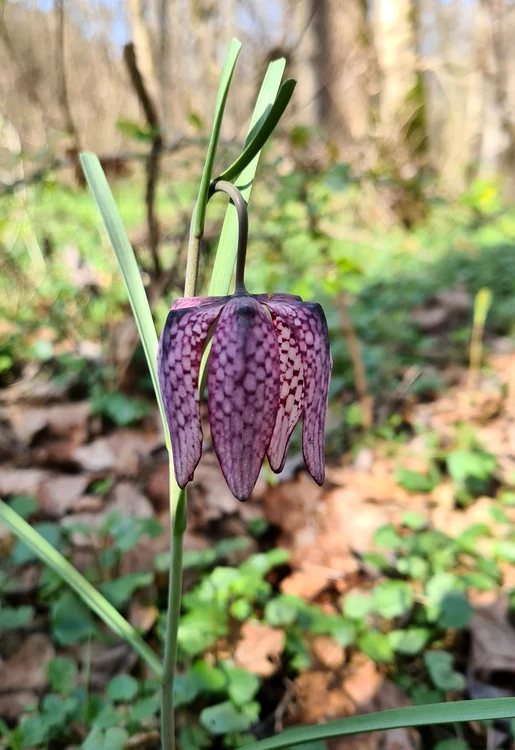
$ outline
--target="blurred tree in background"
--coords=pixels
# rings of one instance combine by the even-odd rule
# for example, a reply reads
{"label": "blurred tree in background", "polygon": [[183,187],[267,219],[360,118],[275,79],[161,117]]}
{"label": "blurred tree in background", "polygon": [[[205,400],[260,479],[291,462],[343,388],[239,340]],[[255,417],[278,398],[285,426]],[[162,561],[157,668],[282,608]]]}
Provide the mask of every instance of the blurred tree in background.
{"label": "blurred tree in background", "polygon": [[209,121],[223,52],[233,34],[244,40],[246,53],[237,74],[238,98],[230,103],[225,125],[225,138],[240,138],[259,73],[270,58],[283,53],[299,86],[289,126],[309,126],[329,147],[330,154],[360,169],[375,168],[406,178],[423,168],[443,177],[452,190],[462,189],[478,174],[513,172],[515,126],[512,119],[514,54],[508,42],[514,32],[514,13],[510,0],[379,0],[367,4],[364,0],[248,0],[106,0],[91,3],[85,0],[2,2],[0,6],[0,95],[2,99],[2,180],[8,183],[18,168],[5,152],[21,152],[25,167],[65,153],[78,145],[104,154],[126,150],[129,128],[116,127],[117,122],[138,120],[138,104],[123,64],[122,46],[132,39],[142,77],[158,109],[164,134],[169,141],[181,134],[198,135]]}

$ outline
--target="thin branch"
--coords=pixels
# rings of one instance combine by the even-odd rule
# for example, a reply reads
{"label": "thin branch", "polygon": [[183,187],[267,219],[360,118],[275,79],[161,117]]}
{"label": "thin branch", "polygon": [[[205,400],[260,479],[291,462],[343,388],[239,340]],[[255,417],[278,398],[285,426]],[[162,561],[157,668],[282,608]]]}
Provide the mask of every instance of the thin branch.
{"label": "thin branch", "polygon": [[55,0],[54,8],[56,16],[56,68],[58,80],[58,95],[62,113],[64,117],[66,130],[71,139],[72,145],[67,151],[73,163],[75,171],[75,177],[79,185],[84,185],[84,178],[79,159],[79,155],[82,149],[79,134],[72,114],[70,105],[66,72],[65,37],[65,33],[66,21],[64,7],[64,0]]}
{"label": "thin branch", "polygon": [[157,109],[146,87],[137,63],[135,48],[132,42],[124,46],[124,59],[135,91],[151,132],[152,146],[148,157],[146,170],[147,174],[146,195],[147,219],[150,251],[152,256],[155,276],[159,276],[161,272],[161,267],[158,250],[159,246],[159,226],[155,211],[155,200],[160,168],[160,164],[163,148],[163,142]]}

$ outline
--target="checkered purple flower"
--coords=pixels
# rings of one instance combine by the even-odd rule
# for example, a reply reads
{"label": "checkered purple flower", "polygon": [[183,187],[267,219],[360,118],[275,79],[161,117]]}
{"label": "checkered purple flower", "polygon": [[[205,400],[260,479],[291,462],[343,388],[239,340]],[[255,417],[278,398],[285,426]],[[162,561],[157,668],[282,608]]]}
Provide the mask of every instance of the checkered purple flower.
{"label": "checkered purple flower", "polygon": [[176,479],[181,489],[192,479],[202,451],[202,435],[199,399],[199,372],[203,349],[211,333],[212,345],[207,367],[208,405],[212,442],[223,473],[231,492],[242,501],[249,496],[257,480],[265,454],[273,471],[279,472],[283,469],[291,433],[303,415],[303,454],[307,468],[316,482],[322,484],[325,476],[324,431],[330,373],[332,364],[325,316],[320,304],[303,302],[300,297],[284,294],[249,295],[241,284],[233,296],[183,298],[176,301],[169,313],[159,342],[158,369],[160,387],[171,438]]}

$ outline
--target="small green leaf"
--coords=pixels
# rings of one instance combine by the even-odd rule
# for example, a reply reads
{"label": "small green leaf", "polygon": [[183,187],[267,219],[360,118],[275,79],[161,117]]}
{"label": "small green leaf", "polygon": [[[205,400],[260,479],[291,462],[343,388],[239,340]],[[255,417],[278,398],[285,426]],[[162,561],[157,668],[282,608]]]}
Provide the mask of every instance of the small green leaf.
{"label": "small green leaf", "polygon": [[395,630],[388,633],[388,639],[393,649],[398,653],[406,655],[414,655],[420,652],[426,645],[430,636],[430,631],[425,628],[408,628],[404,630]]}
{"label": "small green leaf", "polygon": [[154,577],[152,573],[142,571],[131,573],[114,580],[104,582],[99,586],[99,590],[111,604],[118,609],[125,605],[132,596],[136,590],[152,583]]}
{"label": "small green leaf", "polygon": [[225,688],[227,680],[225,674],[220,668],[212,666],[204,660],[197,660],[192,666],[190,670],[190,674],[196,682],[200,690],[204,692],[220,692]]}
{"label": "small green leaf", "polygon": [[462,674],[455,671],[453,667],[453,659],[452,655],[444,651],[430,651],[424,654],[424,661],[428,670],[431,680],[436,687],[444,691],[459,691],[464,689],[465,685],[465,679]]}
{"label": "small green leaf", "polygon": [[480,571],[472,571],[472,572],[461,574],[461,580],[467,588],[472,588],[480,590],[492,590],[497,584],[495,578],[487,575]]}
{"label": "small green leaf", "polygon": [[368,631],[361,635],[358,641],[359,648],[374,661],[380,663],[388,663],[394,661],[394,651],[387,636],[377,631]]}
{"label": "small green leaf", "polygon": [[268,602],[265,607],[265,619],[268,624],[274,627],[281,627],[293,624],[298,616],[299,610],[299,606],[297,602],[291,598],[281,596]]}
{"label": "small green leaf", "polygon": [[409,492],[424,493],[431,492],[439,482],[440,476],[438,471],[434,469],[428,474],[406,469],[402,469],[395,472],[395,479],[398,484]]}
{"label": "small green leaf", "polygon": [[19,607],[2,607],[0,604],[0,632],[3,632],[20,628],[32,620],[34,616],[34,607],[27,605]]}
{"label": "small green leaf", "polygon": [[38,510],[39,505],[38,501],[35,497],[28,495],[17,495],[11,499],[9,504],[11,508],[23,518],[26,520]]}
{"label": "small green leaf", "polygon": [[440,602],[440,611],[437,622],[439,627],[443,629],[451,628],[458,629],[466,627],[469,623],[473,613],[473,609],[468,600],[465,592],[458,590],[450,591],[444,595]]}
{"label": "small green leaf", "polygon": [[121,674],[114,677],[109,683],[107,689],[107,693],[110,699],[116,702],[128,702],[134,699],[138,692],[138,683],[136,679],[130,675],[126,674]]}
{"label": "small green leaf", "polygon": [[251,615],[252,611],[252,604],[243,598],[235,600],[231,605],[230,610],[231,615],[236,619],[240,621],[246,620]]}
{"label": "small green leaf", "polygon": [[373,592],[372,600],[375,611],[383,617],[390,619],[407,613],[413,607],[413,591],[407,582],[390,580],[376,587]]}
{"label": "small green leaf", "polygon": [[73,691],[76,684],[77,670],[77,664],[71,659],[66,657],[58,656],[51,660],[47,666],[47,675],[51,688],[56,692],[62,694],[67,694]]}
{"label": "small green leaf", "polygon": [[452,451],[447,458],[447,468],[450,475],[457,484],[464,484],[468,478],[472,478],[484,481],[490,478],[496,467],[496,460],[494,456],[490,454],[477,451]]}
{"label": "small green leaf", "polygon": [[211,745],[211,740],[209,735],[203,727],[196,725],[192,725],[181,728],[179,735],[180,746],[181,750],[203,750]]}
{"label": "small green leaf", "polygon": [[228,693],[231,699],[236,706],[242,706],[249,703],[253,700],[259,689],[260,684],[259,679],[255,674],[250,673],[243,669],[235,667],[226,667],[225,670],[229,680]]}
{"label": "small green leaf", "polygon": [[158,712],[160,705],[160,695],[156,693],[156,695],[136,701],[130,708],[130,716],[133,721],[138,722],[146,721],[154,716]]}
{"label": "small green leaf", "polygon": [[129,739],[129,734],[125,729],[118,727],[111,727],[105,731],[103,750],[124,750]]}
{"label": "small green leaf", "polygon": [[200,720],[203,726],[213,735],[222,735],[231,732],[244,732],[250,728],[259,715],[259,704],[250,704],[246,706],[241,710],[234,705],[230,700],[222,703],[206,708],[200,713]]}
{"label": "small green leaf", "polygon": [[515,563],[515,542],[507,541],[495,541],[493,547],[493,554],[497,557],[501,559],[511,563]]}
{"label": "small green leaf", "polygon": [[426,607],[428,619],[431,621],[436,621],[440,614],[442,601],[446,595],[453,591],[460,590],[461,585],[458,578],[451,573],[439,572],[432,577],[426,584],[426,594],[428,598],[428,604]]}
{"label": "small green leaf", "polygon": [[374,535],[374,541],[378,546],[393,550],[398,549],[403,546],[404,542],[403,540],[397,532],[393,525],[388,524],[377,529]]}
{"label": "small green leaf", "polygon": [[415,580],[424,580],[427,578],[429,571],[429,563],[423,558],[417,555],[411,555],[413,556],[401,557],[396,563],[396,567],[399,572],[400,573],[409,577]]}
{"label": "small green leaf", "polygon": [[425,518],[420,514],[413,511],[407,511],[403,513],[402,520],[402,525],[412,530],[416,531],[421,529],[427,526],[427,522]]}
{"label": "small green leaf", "polygon": [[196,679],[189,671],[184,674],[179,674],[175,676],[174,685],[174,704],[176,709],[191,703],[198,697],[201,689]]}
{"label": "small green leaf", "polygon": [[358,594],[350,594],[345,597],[343,604],[343,611],[345,616],[352,620],[360,620],[370,613],[373,607],[372,599],[371,597]]}
{"label": "small green leaf", "polygon": [[88,610],[72,593],[65,591],[60,596],[51,606],[52,635],[57,642],[65,646],[80,642],[83,639],[94,634],[95,630],[95,625]]}

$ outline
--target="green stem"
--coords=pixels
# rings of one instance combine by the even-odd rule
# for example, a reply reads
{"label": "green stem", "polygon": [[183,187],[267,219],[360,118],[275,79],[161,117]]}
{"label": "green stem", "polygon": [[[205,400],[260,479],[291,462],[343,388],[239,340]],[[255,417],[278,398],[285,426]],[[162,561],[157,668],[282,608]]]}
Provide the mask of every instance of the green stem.
{"label": "green stem", "polygon": [[[170,540],[170,567],[168,593],[168,600],[163,673],[161,716],[161,737],[163,750],[174,750],[175,743],[174,683],[177,655],[178,633],[181,606],[183,538],[187,523],[186,510],[186,490],[182,490],[178,496],[175,514],[171,519]],[[175,493],[175,483],[171,483],[170,490],[171,498]],[[173,477],[173,469],[172,458],[170,454],[170,476]]]}

